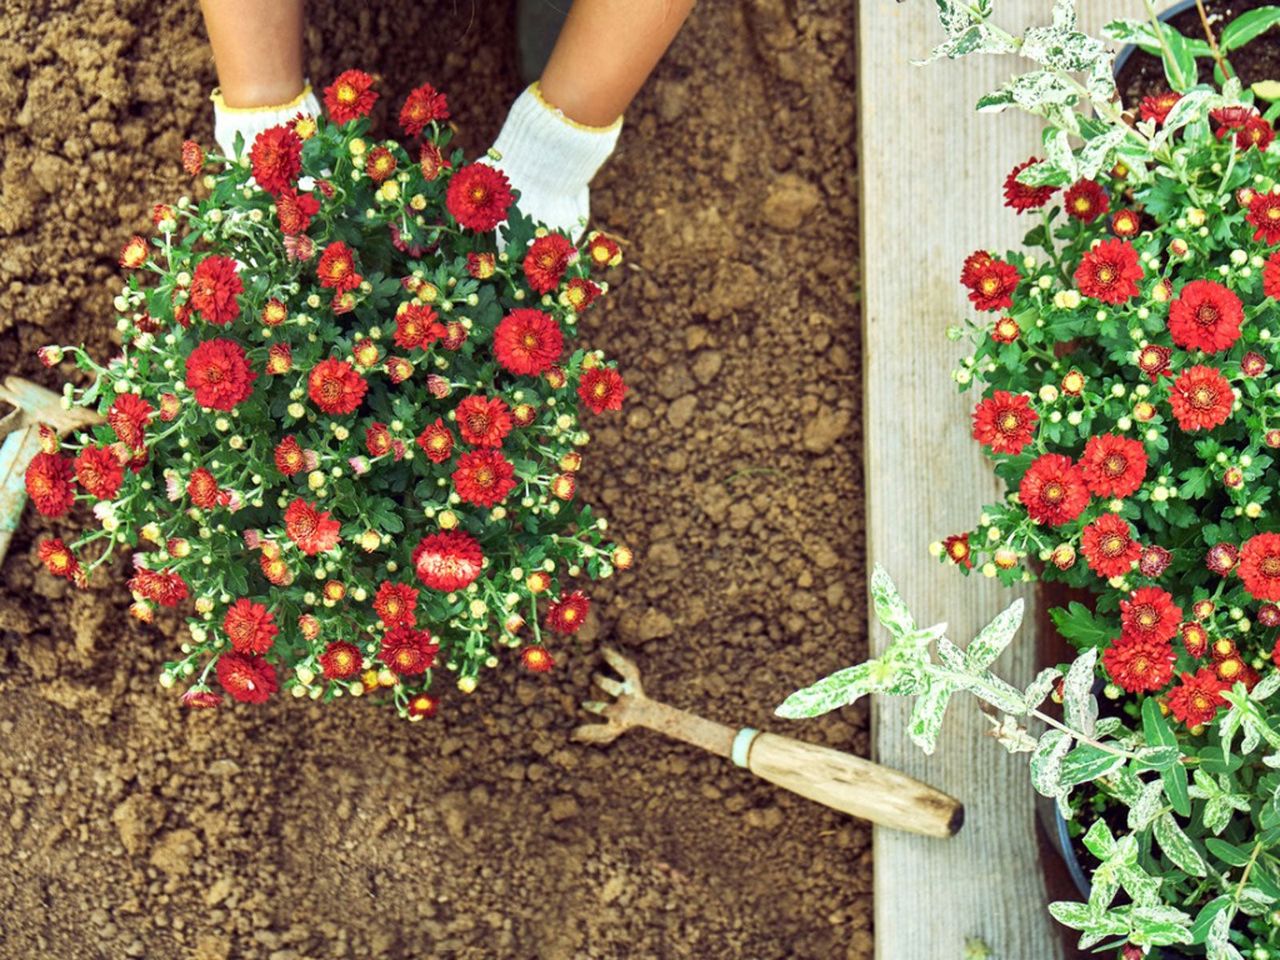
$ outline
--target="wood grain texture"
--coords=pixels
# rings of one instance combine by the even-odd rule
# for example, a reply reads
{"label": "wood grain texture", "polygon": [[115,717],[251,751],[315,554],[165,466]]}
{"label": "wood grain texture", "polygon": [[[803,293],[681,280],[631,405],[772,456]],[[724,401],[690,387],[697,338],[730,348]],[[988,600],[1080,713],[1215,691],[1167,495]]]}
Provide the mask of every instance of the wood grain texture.
{"label": "wood grain texture", "polygon": [[899,772],[833,749],[774,734],[761,733],[752,741],[747,764],[752,773],[785,789],[834,809],[871,821],[877,825],[938,838],[951,837],[963,823],[963,807],[958,801],[923,783]]}
{"label": "wood grain texture", "polygon": [[[945,329],[970,309],[957,280],[963,258],[978,247],[1004,249],[1016,245],[1030,224],[1002,206],[1000,185],[1009,169],[1032,154],[1039,143],[1037,122],[1014,112],[978,115],[973,102],[1028,64],[1011,58],[976,57],[915,68],[910,63],[942,39],[931,1],[859,0],[859,51],[862,248],[864,284],[865,419],[869,560],[885,566],[922,622],[948,621],[952,638],[962,643],[1015,596],[979,576],[964,577],[927,556],[927,543],[973,525],[982,505],[999,496],[998,486],[967,431],[973,394],[958,395],[948,376],[962,349],[944,338]],[[985,940],[998,960],[1061,960],[1062,951],[1048,915],[1033,826],[1033,803],[1024,757],[1011,757],[984,735],[988,726],[970,699],[960,696],[951,710],[935,755],[926,758],[908,741],[908,704],[878,699],[873,706],[873,758],[933,785],[964,802],[967,822],[958,836],[945,842],[878,829],[874,832],[876,957],[886,960],[958,959],[969,936]],[[1011,28],[1050,20],[1050,0],[998,0],[996,21]],[[1029,680],[1034,668],[1034,639],[1024,630],[997,667],[1014,682]],[[1117,16],[1140,16],[1141,4],[1130,0],[1080,0],[1086,29]],[[884,648],[884,632],[872,629],[873,654]]]}

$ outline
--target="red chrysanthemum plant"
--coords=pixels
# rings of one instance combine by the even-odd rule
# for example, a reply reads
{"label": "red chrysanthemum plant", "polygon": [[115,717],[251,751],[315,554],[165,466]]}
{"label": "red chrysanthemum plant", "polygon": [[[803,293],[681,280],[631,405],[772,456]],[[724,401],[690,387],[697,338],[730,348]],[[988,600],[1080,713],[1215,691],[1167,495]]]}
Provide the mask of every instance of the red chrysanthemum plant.
{"label": "red chrysanthemum plant", "polygon": [[[1280,870],[1263,855],[1280,837],[1280,629],[1280,376],[1280,151],[1273,132],[1280,105],[1244,88],[1223,59],[1241,43],[1274,44],[1275,7],[1223,15],[1214,43],[1182,37],[1157,19],[1108,23],[1106,37],[1160,53],[1171,90],[1122,105],[1107,44],[1078,30],[1073,0],[1055,2],[1052,21],[1014,36],[993,22],[992,2],[937,1],[946,38],[933,55],[1018,54],[1035,66],[979,101],[980,110],[1025,109],[1045,123],[1040,155],[1015,154],[990,196],[1030,224],[1019,249],[977,249],[958,266],[970,316],[948,334],[969,347],[952,377],[973,398],[970,427],[1007,492],[971,529],[945,532],[931,548],[939,562],[1009,583],[1040,579],[1064,583],[1078,593],[1066,607],[1049,611],[1060,633],[1077,647],[1075,698],[1097,683],[1111,701],[1101,721],[1068,709],[1056,743],[1033,760],[1037,790],[1057,798],[1064,818],[1085,808],[1096,821],[1083,847],[1116,871],[1121,841],[1100,830],[1127,823],[1132,865],[1152,876],[1121,882],[1133,904],[1111,904],[1112,880],[1087,905],[1058,904],[1054,914],[1095,943],[1128,944],[1125,957],[1167,945],[1188,956],[1280,956]],[[1128,744],[1163,744],[1165,763],[1097,773],[1110,762],[1093,737],[1094,722]],[[1193,47],[1216,59],[1218,86],[1199,83]],[[1255,909],[1244,892],[1255,882],[1268,889]],[[1161,933],[1138,911],[1161,911]],[[1084,800],[1067,804],[1066,795],[1084,784]],[[943,658],[955,672],[972,655]],[[953,676],[945,683],[984,694]],[[912,733],[934,720],[916,715]],[[998,709],[1016,715],[1018,697]]]}
{"label": "red chrysanthemum plant", "polygon": [[44,539],[37,554],[49,573],[83,586],[119,545],[135,546],[131,612],[150,623],[162,608],[189,612],[190,636],[160,676],[164,686],[185,685],[184,705],[199,709],[232,699],[258,704],[282,691],[308,699],[374,694],[412,720],[436,715],[441,672],[467,693],[508,646],[533,673],[551,670],[560,636],[579,630],[590,604],[573,580],[608,576],[631,563],[631,551],[607,541],[606,522],[577,500],[577,476],[592,417],[621,407],[626,384],[601,354],[573,346],[579,314],[608,289],[603,276],[622,259],[617,241],[593,232],[581,248],[520,214],[509,182],[497,167],[450,149],[449,104],[430,84],[410,92],[398,114],[409,144],[371,139],[368,113],[379,95],[372,76],[348,69],[323,92],[328,117],[303,116],[259,134],[236,165],[186,142],[181,157],[204,197],[155,207],[155,236],[129,238],[118,257],[129,277],[116,302],[122,354],[102,366],[77,347],[44,347],[46,366],[72,360],[88,383],[64,388],[65,402],[98,409],[105,425],[62,441],[47,430],[25,479],[35,509],[52,518],[91,505],[94,527],[76,540]]}

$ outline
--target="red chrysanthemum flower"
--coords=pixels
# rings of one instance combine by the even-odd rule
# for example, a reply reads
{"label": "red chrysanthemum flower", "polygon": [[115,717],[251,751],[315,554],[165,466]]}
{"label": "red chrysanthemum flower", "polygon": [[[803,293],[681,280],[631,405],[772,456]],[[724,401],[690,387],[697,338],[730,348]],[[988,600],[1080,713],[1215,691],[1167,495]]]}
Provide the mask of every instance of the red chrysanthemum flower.
{"label": "red chrysanthemum flower", "polygon": [[287,342],[274,343],[268,350],[268,355],[265,370],[270,375],[279,376],[289,373],[292,369],[292,349]]}
{"label": "red chrysanthemum flower", "polygon": [[412,137],[418,136],[428,124],[449,119],[450,115],[446,95],[436,90],[431,84],[425,84],[411,91],[403,105],[399,115],[399,123],[408,135]]}
{"label": "red chrysanthemum flower", "polygon": [[509,209],[514,200],[508,179],[505,174],[484,163],[473,163],[460,169],[450,180],[446,194],[446,205],[449,212],[462,227],[476,231],[485,232],[492,230],[505,220]]}
{"label": "red chrysanthemum flower", "polygon": [[322,287],[332,289],[339,294],[358,288],[363,279],[356,271],[353,255],[350,248],[344,241],[335,241],[326,247],[317,266],[317,276]]}
{"label": "red chrysanthemum flower", "polygon": [[501,398],[488,398],[481,396],[469,396],[460,402],[455,411],[459,432],[465,442],[478,447],[501,447],[505,438],[513,428],[508,405]]}
{"label": "red chrysanthemum flower", "polygon": [[396,345],[404,349],[425,349],[446,335],[446,327],[439,322],[437,312],[429,306],[418,304],[410,304],[397,314],[394,341]]}
{"label": "red chrysanthemum flower", "polygon": [[1209,640],[1207,632],[1201,624],[1193,622],[1185,622],[1179,626],[1179,634],[1184,647],[1189,655],[1195,658],[1201,658],[1206,654],[1209,644]]}
{"label": "red chrysanthemum flower", "polygon": [[549,369],[559,358],[563,350],[563,335],[558,323],[551,317],[539,310],[531,308],[519,308],[506,315],[495,328],[493,348],[498,363],[512,374],[537,376]]}
{"label": "red chrysanthemum flower", "polygon": [[1188,432],[1204,429],[1212,429],[1223,424],[1230,418],[1235,398],[1229,383],[1217,369],[1205,366],[1195,366],[1186,370],[1174,381],[1170,393],[1170,404],[1181,429]]}
{"label": "red chrysanthemum flower", "polygon": [[1152,641],[1136,637],[1122,637],[1113,641],[1102,655],[1103,665],[1114,682],[1130,693],[1153,692],[1163,689],[1172,680],[1176,655],[1170,643]]}
{"label": "red chrysanthemum flower", "polygon": [[234,650],[241,653],[264,654],[270,650],[279,631],[272,614],[265,605],[254,602],[246,598],[240,598],[229,607],[224,617],[223,628]]}
{"label": "red chrysanthemum flower", "polygon": [[419,692],[410,697],[407,707],[407,715],[410,721],[414,721],[435,716],[439,706],[439,698],[425,692]]}
{"label": "red chrysanthemum flower", "polygon": [[136,595],[166,607],[176,607],[188,597],[189,589],[183,577],[176,572],[166,570],[154,571],[144,568],[138,568],[128,583],[128,588]]}
{"label": "red chrysanthemum flower", "polygon": [[1031,186],[1018,181],[1018,175],[1040,161],[1034,156],[1012,168],[1005,178],[1003,188],[1005,205],[1021,214],[1027,210],[1042,207],[1058,189],[1051,186]]}
{"label": "red chrysanthemum flower", "polygon": [[446,170],[451,169],[451,164],[439,146],[428,139],[421,144],[419,155],[419,165],[425,180],[432,183]]}
{"label": "red chrysanthemum flower", "polygon": [[123,393],[117,395],[107,413],[108,423],[121,441],[132,449],[137,450],[144,446],[146,429],[149,425],[155,410],[144,398],[132,393]]}
{"label": "red chrysanthemum flower", "polygon": [[1105,434],[1089,437],[1078,465],[1092,494],[1107,497],[1126,497],[1135,492],[1142,484],[1148,465],[1148,458],[1142,442],[1116,434]]}
{"label": "red chrysanthemum flower", "polygon": [[402,625],[391,629],[383,638],[378,656],[387,667],[398,675],[407,676],[420,674],[433,667],[439,647],[433,640],[429,632]]}
{"label": "red chrysanthemum flower", "polygon": [[1021,331],[1019,324],[1010,317],[1002,317],[997,320],[993,326],[991,334],[992,340],[998,343],[1005,344],[1014,342],[1019,338]]}
{"label": "red chrysanthemum flower", "polygon": [[237,342],[224,339],[215,339],[201,342],[189,353],[185,362],[185,382],[194,393],[197,403],[204,407],[228,411],[251,396],[256,373],[250,367],[245,351]]}
{"label": "red chrysanthemum flower", "polygon": [[1172,595],[1157,587],[1142,587],[1133,591],[1128,598],[1120,602],[1122,632],[1124,636],[1151,642],[1163,642],[1171,640],[1177,633],[1182,620],[1182,610],[1174,604]]}
{"label": "red chrysanthemum flower", "polygon": [[186,490],[194,506],[203,509],[211,509],[218,505],[221,495],[221,491],[213,474],[207,469],[202,466],[193,471],[189,478]]}
{"label": "red chrysanthemum flower", "polygon": [[114,498],[123,481],[123,466],[115,451],[109,446],[96,446],[90,445],[83,448],[75,460],[76,479],[85,490],[100,500],[110,500]]}
{"label": "red chrysanthemum flower", "polygon": [[1247,150],[1254,146],[1261,152],[1265,152],[1275,139],[1275,132],[1271,124],[1263,116],[1251,116],[1236,133],[1235,144],[1241,150]]}
{"label": "red chrysanthemum flower", "polygon": [[416,622],[415,607],[418,595],[418,590],[408,585],[384,581],[379,587],[372,605],[384,627],[390,628],[400,625],[414,626]]}
{"label": "red chrysanthemum flower", "polygon": [[145,263],[148,253],[147,242],[140,236],[135,235],[124,246],[118,259],[119,265],[127,269],[137,269]]}
{"label": "red chrysanthemum flower", "polygon": [[1207,552],[1205,561],[1207,569],[1222,577],[1228,576],[1236,567],[1239,557],[1239,551],[1234,545],[1224,542],[1212,545]]}
{"label": "red chrysanthemum flower", "polygon": [[1280,190],[1267,193],[1256,193],[1250,203],[1246,221],[1255,228],[1253,239],[1271,245],[1280,243]]}
{"label": "red chrysanthemum flower", "polygon": [[521,660],[523,667],[533,673],[546,673],[551,671],[555,665],[555,661],[545,647],[539,646],[527,646],[521,652]]}
{"label": "red chrysanthemum flower", "polygon": [[33,457],[25,472],[25,486],[28,496],[42,515],[53,517],[65,514],[73,504],[75,495],[73,484],[73,466],[71,461],[56,454],[40,452]]}
{"label": "red chrysanthemum flower", "polygon": [[270,663],[261,657],[232,652],[221,654],[216,664],[216,672],[220,686],[237,701],[258,704],[266,702],[279,686],[275,669]]}
{"label": "red chrysanthemum flower", "polygon": [[335,680],[347,679],[358,674],[362,667],[362,658],[359,648],[351,643],[343,641],[332,641],[318,658],[322,673],[326,679]]}
{"label": "red chrysanthemum flower", "polygon": [[197,686],[189,689],[182,694],[180,701],[183,706],[190,709],[215,709],[221,706],[223,701],[221,695],[203,686]]}
{"label": "red chrysanthemum flower", "polygon": [[471,535],[461,531],[453,530],[430,535],[421,539],[413,553],[412,559],[418,579],[428,588],[445,592],[451,592],[464,589],[478,577],[483,568],[484,556],[480,545]]}
{"label": "red chrysanthemum flower", "polygon": [[587,245],[588,259],[594,269],[605,269],[619,265],[622,260],[622,253],[619,244],[607,235],[597,231],[593,231],[589,234]]}
{"label": "red chrysanthemum flower", "polygon": [[1172,350],[1162,345],[1151,344],[1141,349],[1138,356],[1138,366],[1154,383],[1160,376],[1169,374]]}
{"label": "red chrysanthemum flower", "polygon": [[433,423],[428,425],[419,435],[416,439],[416,443],[433,463],[442,463],[450,459],[452,454],[454,439],[452,434],[441,419],[437,418]]}
{"label": "red chrysanthemum flower", "polygon": [[1115,239],[1101,242],[1084,255],[1074,275],[1076,284],[1082,294],[1108,304],[1122,304],[1139,293],[1136,281],[1141,280],[1144,274],[1133,246],[1125,240]]}
{"label": "red chrysanthemum flower", "polygon": [[972,414],[972,434],[974,438],[997,454],[1019,454],[1026,445],[1030,443],[1034,434],[1038,417],[1030,405],[1030,398],[1024,394],[1014,394],[997,389],[991,396],[979,402]]}
{"label": "red chrysanthemum flower", "polygon": [[365,163],[365,174],[376,183],[381,183],[394,175],[397,164],[394,154],[387,147],[378,146],[368,152]]}
{"label": "red chrysanthemum flower", "polygon": [[332,519],[327,511],[320,511],[312,504],[298,498],[288,505],[284,513],[286,535],[306,554],[310,556],[330,550],[340,542],[340,523]]}
{"label": "red chrysanthemum flower", "polygon": [[543,294],[553,291],[560,283],[566,270],[577,252],[568,238],[559,233],[550,233],[533,241],[530,245],[523,262],[523,269],[530,285],[537,293]]}
{"label": "red chrysanthemum flower", "polygon": [[1076,182],[1064,195],[1064,208],[1067,214],[1086,223],[1090,223],[1109,210],[1109,200],[1103,188],[1093,180],[1083,179]]}
{"label": "red chrysanthemum flower", "polygon": [[1265,295],[1274,299],[1280,299],[1280,250],[1272,253],[1263,266],[1263,291]]}
{"label": "red chrysanthemum flower", "polygon": [[239,316],[240,308],[236,298],[243,292],[243,285],[238,275],[236,262],[229,257],[214,255],[203,259],[195,269],[190,286],[188,303],[205,321],[219,325],[226,325]]}
{"label": "red chrysanthemum flower", "polygon": [[1181,683],[1172,689],[1168,697],[1168,706],[1174,717],[1190,727],[1206,724],[1213,720],[1219,708],[1227,703],[1222,696],[1223,684],[1211,667],[1203,667],[1194,675],[1181,673]]}
{"label": "red chrysanthemum flower", "polygon": [[365,430],[365,444],[367,452],[373,457],[380,457],[392,451],[394,447],[393,437],[387,425],[380,422],[374,422]]}
{"label": "red chrysanthemum flower", "polygon": [[463,501],[479,506],[490,507],[504,500],[515,486],[514,468],[496,449],[482,448],[462,454],[452,475],[455,490]]}
{"label": "red chrysanthemum flower", "polygon": [[1077,518],[1088,505],[1090,495],[1084,479],[1078,467],[1073,464],[1069,457],[1059,454],[1046,454],[1036,459],[1021,479],[1019,490],[1020,500],[1033,522],[1057,526]]}
{"label": "red chrysanthemum flower", "polygon": [[1257,600],[1280,601],[1280,533],[1261,533],[1244,542],[1240,550],[1238,572],[1246,590]]}
{"label": "red chrysanthemum flower", "polygon": [[546,611],[545,624],[551,630],[565,634],[575,634],[582,626],[589,611],[591,601],[580,591],[575,591],[550,602]]}
{"label": "red chrysanthemum flower", "polygon": [[185,140],[181,147],[181,163],[184,170],[191,176],[195,176],[202,172],[205,160],[205,153],[198,143],[192,140]]}
{"label": "red chrysanthemum flower", "polygon": [[277,125],[259,133],[254,140],[250,153],[251,166],[254,177],[260,187],[268,193],[275,195],[292,186],[301,172],[301,160],[302,140],[289,125]]}
{"label": "red chrysanthemum flower", "polygon": [[943,552],[952,562],[969,569],[973,567],[971,546],[968,532],[961,534],[951,535],[943,541]]}
{"label": "red chrysanthemum flower", "polygon": [[1081,540],[1081,551],[1087,559],[1089,567],[1100,576],[1107,578],[1121,576],[1129,572],[1141,556],[1142,547],[1134,538],[1129,523],[1117,515],[1108,513],[1084,527]]}
{"label": "red chrysanthemum flower", "polygon": [[277,445],[274,452],[274,461],[278,470],[286,476],[293,476],[306,469],[307,463],[305,453],[294,436],[286,436]]}
{"label": "red chrysanthemum flower", "polygon": [[81,574],[81,569],[77,559],[61,538],[54,538],[41,541],[38,548],[38,557],[50,574],[70,580],[77,580]]}
{"label": "red chrysanthemum flower", "polygon": [[577,277],[570,279],[559,298],[560,302],[572,307],[576,313],[583,313],[602,294],[602,288],[593,282],[584,278]]}
{"label": "red chrysanthemum flower", "polygon": [[598,414],[608,410],[620,410],[627,390],[622,378],[614,368],[595,367],[582,373],[577,392],[580,399],[591,411]]}
{"label": "red chrysanthemum flower", "polygon": [[480,253],[472,252],[467,254],[467,268],[469,275],[475,279],[482,280],[491,278],[496,273],[496,256],[492,253]]}
{"label": "red chrysanthemum flower", "polygon": [[1022,275],[1014,265],[995,258],[984,252],[979,251],[967,258],[962,271],[962,284],[970,289],[969,298],[978,310],[993,311],[1004,309],[1012,305],[1012,296]]}
{"label": "red chrysanthemum flower", "polygon": [[1139,107],[1141,119],[1163,124],[1173,106],[1181,99],[1181,95],[1171,91],[1167,91],[1158,95],[1142,97]]}
{"label": "red chrysanthemum flower", "polygon": [[276,586],[286,586],[292,583],[293,575],[288,565],[277,549],[269,551],[264,549],[259,558],[260,569],[267,580]]}
{"label": "red chrysanthemum flower", "polygon": [[1238,340],[1244,316],[1242,303],[1236,295],[1223,285],[1211,280],[1194,280],[1185,285],[1177,298],[1170,304],[1168,326],[1174,342],[1185,349],[1194,349],[1212,353],[1228,349]]}
{"label": "red chrysanthemum flower", "polygon": [[298,194],[294,189],[284,189],[277,194],[275,204],[280,230],[287,236],[296,236],[304,233],[310,226],[311,218],[319,212],[321,204],[318,198],[312,193]]}
{"label": "red chrysanthemum flower", "polygon": [[367,382],[349,362],[330,357],[313,366],[308,377],[308,389],[310,398],[323,411],[330,414],[343,415],[351,413],[360,405],[368,388]]}
{"label": "red chrysanthemum flower", "polygon": [[351,69],[340,74],[331,85],[324,90],[324,105],[333,123],[344,124],[356,120],[369,114],[380,94],[372,89],[374,78],[363,71]]}
{"label": "red chrysanthemum flower", "polygon": [[1111,218],[1111,230],[1118,237],[1128,239],[1137,236],[1141,231],[1141,217],[1133,210],[1120,210]]}

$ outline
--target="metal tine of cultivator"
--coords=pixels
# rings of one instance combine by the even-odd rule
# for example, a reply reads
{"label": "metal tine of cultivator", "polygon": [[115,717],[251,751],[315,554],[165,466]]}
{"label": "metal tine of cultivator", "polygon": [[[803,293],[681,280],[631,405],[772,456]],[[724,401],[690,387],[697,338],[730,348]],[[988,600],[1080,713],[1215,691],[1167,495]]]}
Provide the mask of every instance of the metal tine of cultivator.
{"label": "metal tine of cultivator", "polygon": [[635,709],[639,701],[645,700],[638,669],[630,660],[611,648],[603,648],[602,653],[607,663],[624,679],[619,680],[602,673],[593,673],[593,681],[601,689],[615,699],[608,701],[591,700],[582,702],[583,709],[606,718],[606,723],[590,723],[579,726],[572,735],[576,741],[607,745],[635,724]]}

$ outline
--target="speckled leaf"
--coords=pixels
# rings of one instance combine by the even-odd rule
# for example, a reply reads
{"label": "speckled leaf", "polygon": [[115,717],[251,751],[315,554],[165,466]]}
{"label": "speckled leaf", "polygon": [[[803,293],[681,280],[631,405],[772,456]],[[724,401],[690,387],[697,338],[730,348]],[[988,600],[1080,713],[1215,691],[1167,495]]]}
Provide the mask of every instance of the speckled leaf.
{"label": "speckled leaf", "polygon": [[1024,603],[1022,599],[1017,599],[988,623],[968,645],[965,651],[965,662],[969,670],[976,671],[988,669],[1007,647],[1021,624],[1024,611]]}
{"label": "speckled leaf", "polygon": [[915,622],[889,574],[880,565],[876,565],[871,579],[870,590],[874,609],[878,621],[897,639],[904,638],[916,630]]}
{"label": "speckled leaf", "polygon": [[1171,813],[1166,812],[1156,819],[1153,831],[1156,841],[1167,858],[1181,870],[1191,876],[1201,877],[1206,875],[1207,869],[1204,861],[1194,844],[1178,824]]}
{"label": "speckled leaf", "polygon": [[949,701],[956,688],[953,684],[940,680],[928,680],[928,688],[915,702],[910,722],[909,733],[912,740],[927,754],[933,753]]}
{"label": "speckled leaf", "polygon": [[1098,713],[1098,703],[1092,692],[1098,653],[1097,648],[1090,648],[1073,662],[1065,678],[1063,687],[1064,713],[1067,724],[1085,735],[1092,736],[1094,732]]}
{"label": "speckled leaf", "polygon": [[877,684],[872,681],[874,661],[852,666],[836,672],[808,687],[791,694],[776,710],[777,715],[790,719],[808,718],[818,716],[854,702],[862,696],[872,691]]}
{"label": "speckled leaf", "polygon": [[1129,809],[1127,817],[1127,827],[1133,831],[1143,831],[1159,816],[1164,805],[1164,796],[1163,785],[1159,779],[1154,779],[1143,784],[1141,792],[1137,800]]}
{"label": "speckled leaf", "polygon": [[1062,673],[1060,669],[1053,667],[1041,671],[1024,692],[1025,712],[1029,712],[1039,707],[1051,693]]}
{"label": "speckled leaf", "polygon": [[955,59],[972,54],[1002,54],[1015,52],[1017,48],[1005,35],[992,29],[984,24],[974,24],[959,34],[951,37],[933,49],[928,57],[922,60],[912,60],[913,64],[922,65],[941,58]]}
{"label": "speckled leaf", "polygon": [[1214,918],[1205,941],[1208,960],[1244,960],[1243,955],[1230,943],[1230,929],[1236,910],[1229,908],[1218,913]]}
{"label": "speckled leaf", "polygon": [[1081,744],[1064,758],[1061,770],[1061,781],[1066,786],[1074,786],[1108,776],[1127,762],[1125,756],[1106,751],[1090,744]]}
{"label": "speckled leaf", "polygon": [[1037,792],[1046,797],[1056,798],[1062,795],[1064,790],[1061,780],[1062,765],[1063,759],[1071,747],[1073,739],[1061,731],[1054,729],[1048,731],[1040,738],[1040,742],[1030,761],[1032,785]]}
{"label": "speckled leaf", "polygon": [[1129,137],[1129,131],[1127,127],[1120,126],[1112,129],[1106,133],[1085,143],[1080,152],[1079,159],[1079,175],[1086,178],[1094,178],[1100,170],[1114,166],[1114,155],[1119,145]]}

